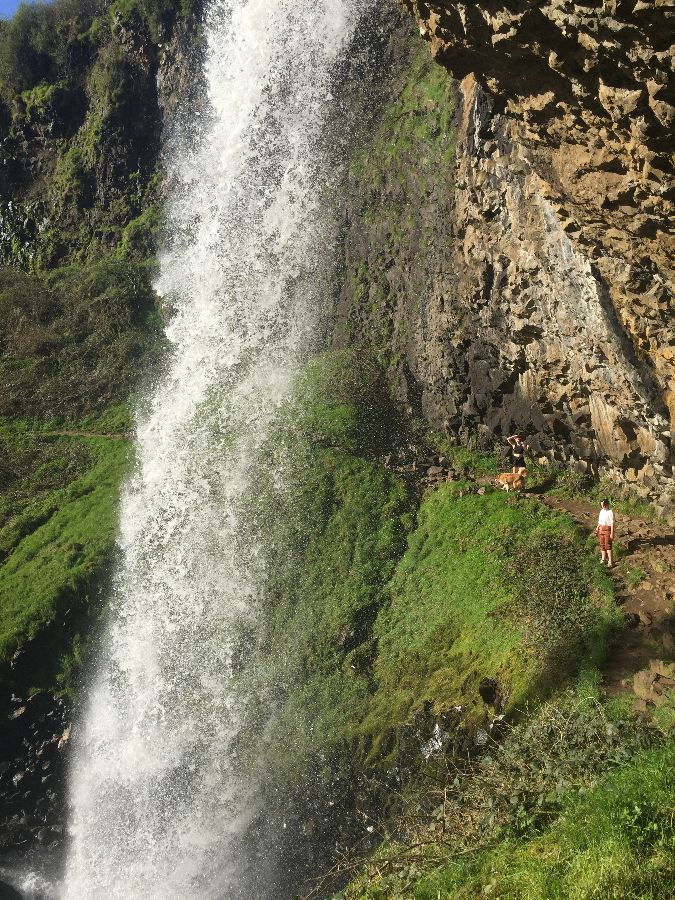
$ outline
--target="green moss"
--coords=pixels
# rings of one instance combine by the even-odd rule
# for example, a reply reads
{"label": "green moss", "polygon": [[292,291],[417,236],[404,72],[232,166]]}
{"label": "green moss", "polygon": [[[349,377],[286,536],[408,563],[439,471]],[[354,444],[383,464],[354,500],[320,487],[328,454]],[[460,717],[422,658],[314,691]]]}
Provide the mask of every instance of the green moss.
{"label": "green moss", "polygon": [[[385,186],[387,175],[399,179],[402,186],[406,187],[409,179],[417,179],[420,157],[424,167],[437,172],[442,159],[451,160],[454,152],[454,131],[452,121],[454,106],[452,84],[445,71],[432,60],[426,48],[422,48],[413,63],[406,86],[400,96],[386,108],[371,144],[354,158],[350,166],[350,176],[377,189]],[[369,208],[370,215],[382,216],[387,210],[381,210],[376,203]],[[416,164],[407,174],[405,164],[413,154]],[[423,180],[420,186],[424,194],[425,188]]]}
{"label": "green moss", "polygon": [[[399,729],[427,704],[435,714],[461,705],[464,728],[484,723],[489,713],[478,693],[478,682],[485,676],[497,678],[510,695],[508,711],[513,713],[528,701],[538,701],[577,670],[581,662],[601,653],[606,635],[616,621],[610,585],[586,554],[583,537],[566,517],[499,492],[475,493],[475,487],[460,483],[443,485],[424,499],[413,524],[415,501],[406,484],[380,462],[399,440],[410,441],[402,421],[385,428],[392,408],[387,385],[375,356],[353,352],[326,354],[310,363],[300,379],[293,403],[280,417],[280,426],[268,448],[270,474],[247,501],[247,517],[264,559],[265,591],[258,636],[260,654],[244,681],[254,697],[244,743],[252,737],[269,748],[263,757],[268,774],[282,784],[309,772],[347,773],[391,765]],[[551,577],[538,579],[535,571],[544,558]],[[544,616],[552,620],[551,636],[541,628]],[[531,554],[532,566],[523,561],[525,550]]]}
{"label": "green moss", "polygon": [[162,215],[160,210],[155,204],[151,204],[138,216],[130,221],[125,227],[122,233],[118,248],[121,253],[126,256],[143,253],[156,243],[156,238],[162,223]]}
{"label": "green moss", "polygon": [[[0,29],[0,129],[3,163],[3,216],[5,238],[0,249],[0,262],[41,274],[53,267],[69,263],[95,261],[117,244],[123,253],[142,258],[155,251],[157,158],[161,118],[157,103],[155,77],[160,46],[169,40],[177,19],[189,17],[190,28],[200,10],[199,0],[131,0],[100,6],[84,0],[61,0],[57,3],[21,4],[15,16]],[[37,149],[35,142],[42,133],[53,138]],[[136,35],[133,48],[124,40],[129,30]],[[39,174],[32,163],[39,148]]]}
{"label": "green moss", "polygon": [[[64,267],[42,278],[13,269],[0,269],[0,573],[0,674],[17,648],[32,638],[45,643],[29,671],[21,673],[27,688],[42,687],[71,691],[100,606],[98,590],[114,552],[119,486],[127,464],[129,441],[121,437],[133,429],[128,401],[143,369],[160,361],[161,317],[150,284],[148,268],[115,253],[93,265]],[[86,434],[114,435],[118,438],[90,437]]]}
{"label": "green moss", "polygon": [[[350,161],[343,192],[352,211],[359,237],[351,244],[357,251],[346,250],[346,281],[351,293],[351,307],[343,327],[351,344],[396,354],[408,340],[407,313],[420,302],[416,296],[419,278],[429,280],[439,261],[436,257],[437,227],[429,220],[442,214],[451,174],[449,170],[454,153],[454,89],[446,71],[432,60],[426,48],[415,43],[408,60],[397,74],[396,80],[406,81],[403,90],[385,106]],[[388,377],[392,384],[397,384],[401,373],[390,363]],[[404,282],[391,278],[391,272],[409,272]],[[392,310],[396,310],[397,330],[393,330]]]}
{"label": "green moss", "polygon": [[398,411],[391,401],[385,375],[378,358],[373,354],[363,351],[346,350],[327,353],[307,365],[298,381],[294,394],[294,403],[287,415],[298,427],[320,439],[352,452],[357,451],[368,455],[384,452],[395,444],[403,427]]}
{"label": "green moss", "polygon": [[7,420],[50,422],[52,427],[80,421],[86,417],[99,417],[112,406],[127,401],[142,372],[148,373],[161,361],[161,314],[151,285],[149,268],[113,253],[94,264],[87,266],[71,266],[51,272],[47,278],[26,275],[15,269],[0,269],[0,416]]}
{"label": "green moss", "polygon": [[436,714],[455,706],[462,706],[465,723],[481,724],[488,714],[478,695],[478,682],[485,677],[496,678],[510,694],[506,712],[522,710],[527,702],[541,699],[573,673],[583,660],[600,656],[608,633],[617,623],[609,582],[594,586],[594,568],[584,552],[583,538],[567,517],[552,515],[536,503],[517,501],[500,491],[458,496],[468,485],[442,485],[423,502],[418,514],[418,529],[410,536],[409,547],[387,589],[388,601],[374,628],[379,650],[374,672],[378,685],[365,726],[380,736],[391,722],[404,722],[428,700]]}
{"label": "green moss", "polygon": [[317,751],[327,758],[342,750],[350,725],[355,727],[369,691],[372,630],[383,586],[392,575],[410,524],[410,502],[404,487],[378,465],[334,449],[316,449],[294,440],[283,495],[267,494],[264,520],[269,577],[266,587],[264,644],[267,657],[261,677],[262,683],[288,686],[267,737],[271,750],[266,762],[287,779],[298,777],[317,766]]}
{"label": "green moss", "polygon": [[[0,499],[0,668],[5,668],[15,649],[69,612],[69,623],[49,646],[49,656],[41,670],[33,673],[31,687],[53,686],[60,677],[65,687],[74,667],[72,657],[81,655],[81,636],[77,634],[76,648],[72,629],[77,629],[99,599],[93,595],[113,555],[117,528],[117,510],[120,484],[129,462],[130,442],[120,439],[14,434],[0,435],[0,448],[5,487]],[[61,656],[69,660],[66,672]]]}

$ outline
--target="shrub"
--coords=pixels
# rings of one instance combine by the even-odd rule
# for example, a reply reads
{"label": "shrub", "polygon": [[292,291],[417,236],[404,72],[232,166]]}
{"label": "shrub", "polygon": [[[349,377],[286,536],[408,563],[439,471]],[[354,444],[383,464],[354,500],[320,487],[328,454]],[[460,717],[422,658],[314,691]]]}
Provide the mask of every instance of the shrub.
{"label": "shrub", "polygon": [[598,699],[597,689],[584,678],[578,686],[545,705],[531,721],[508,729],[502,743],[487,749],[479,760],[450,761],[444,778],[437,765],[429,790],[415,793],[401,816],[390,826],[386,846],[365,863],[365,872],[344,891],[345,898],[437,900],[437,896],[460,898],[488,895],[515,900],[545,900],[598,897],[669,898],[675,869],[672,864],[675,835],[671,805],[675,752],[665,735],[634,716],[615,718]]}
{"label": "shrub", "polygon": [[43,80],[55,79],[56,69],[54,57],[57,41],[53,13],[48,2],[30,4],[22,2],[14,15],[9,21],[4,23],[0,35],[0,80],[2,95],[6,102],[10,101],[17,95],[36,86]]}
{"label": "shrub", "polygon": [[525,625],[527,637],[547,666],[555,668],[565,662],[599,659],[604,643],[603,638],[608,628],[619,624],[619,617],[610,615],[608,607],[602,608],[597,604],[592,585],[595,569],[594,561],[587,557],[580,558],[580,542],[567,535],[545,534],[529,535],[527,542],[518,544],[510,562],[509,577],[516,588],[517,596],[508,614],[512,619],[518,619]]}

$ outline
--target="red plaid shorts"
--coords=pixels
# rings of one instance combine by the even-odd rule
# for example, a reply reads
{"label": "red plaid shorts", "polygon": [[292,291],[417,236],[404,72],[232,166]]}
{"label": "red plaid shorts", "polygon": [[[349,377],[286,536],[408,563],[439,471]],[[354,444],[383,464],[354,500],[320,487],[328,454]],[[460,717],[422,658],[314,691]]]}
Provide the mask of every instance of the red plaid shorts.
{"label": "red plaid shorts", "polygon": [[602,551],[607,551],[612,549],[612,541],[610,537],[611,532],[611,528],[608,526],[601,526],[599,533],[600,547]]}

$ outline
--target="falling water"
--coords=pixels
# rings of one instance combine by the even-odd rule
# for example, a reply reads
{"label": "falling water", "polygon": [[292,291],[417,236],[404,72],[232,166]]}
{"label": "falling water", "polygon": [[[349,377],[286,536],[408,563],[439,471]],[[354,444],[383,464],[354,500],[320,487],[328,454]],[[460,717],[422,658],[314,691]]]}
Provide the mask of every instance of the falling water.
{"label": "falling water", "polygon": [[123,493],[119,542],[122,552],[103,649],[77,739],[71,790],[71,841],[62,893],[63,900],[198,900],[243,895],[239,839],[256,810],[256,787],[235,770],[231,747],[241,719],[243,701],[231,687],[232,656],[239,625],[254,606],[257,584],[237,559],[239,499],[254,476],[256,452],[304,354],[312,344],[323,309],[325,277],[331,237],[318,199],[323,163],[317,145],[330,93],[330,75],[351,34],[357,14],[348,0],[220,0],[211,7],[206,22],[209,105],[197,150],[180,154],[170,166],[174,194],[157,288],[175,310],[168,332],[172,350],[168,373],[151,398],[137,430],[137,469]]}

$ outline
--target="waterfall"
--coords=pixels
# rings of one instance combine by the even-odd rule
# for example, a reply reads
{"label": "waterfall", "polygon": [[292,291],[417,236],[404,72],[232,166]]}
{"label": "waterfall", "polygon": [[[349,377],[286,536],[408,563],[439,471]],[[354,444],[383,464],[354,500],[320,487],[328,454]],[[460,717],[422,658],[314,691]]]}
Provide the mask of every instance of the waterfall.
{"label": "waterfall", "polygon": [[119,541],[121,556],[99,659],[76,736],[71,784],[70,844],[61,895],[65,900],[202,900],[243,895],[239,839],[256,810],[256,785],[236,770],[231,749],[245,701],[232,687],[232,663],[242,623],[254,614],[257,581],[238,559],[239,499],[255,477],[256,451],[316,334],[323,313],[332,236],[318,194],[326,166],[319,149],[322,120],[330,97],[331,72],[349,41],[357,16],[349,0],[216,0],[206,19],[208,104],[197,148],[177,154],[170,164],[171,203],[157,289],[174,312],[167,333],[172,347],[166,373],[138,414],[135,472],[123,490]]}

